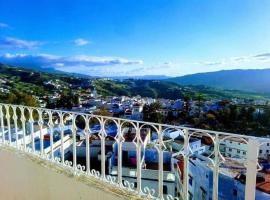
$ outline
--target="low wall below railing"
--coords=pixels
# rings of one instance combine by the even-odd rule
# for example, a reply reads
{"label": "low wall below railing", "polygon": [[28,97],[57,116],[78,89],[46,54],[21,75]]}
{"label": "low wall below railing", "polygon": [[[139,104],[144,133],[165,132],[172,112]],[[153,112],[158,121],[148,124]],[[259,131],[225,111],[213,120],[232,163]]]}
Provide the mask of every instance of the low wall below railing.
{"label": "low wall below railing", "polygon": [[0,200],[62,200],[60,199],[69,200],[109,200],[117,200],[124,199],[122,196],[102,190],[101,188],[94,185],[84,183],[84,182],[60,172],[49,168],[40,161],[29,157],[13,150],[4,148],[0,146]]}

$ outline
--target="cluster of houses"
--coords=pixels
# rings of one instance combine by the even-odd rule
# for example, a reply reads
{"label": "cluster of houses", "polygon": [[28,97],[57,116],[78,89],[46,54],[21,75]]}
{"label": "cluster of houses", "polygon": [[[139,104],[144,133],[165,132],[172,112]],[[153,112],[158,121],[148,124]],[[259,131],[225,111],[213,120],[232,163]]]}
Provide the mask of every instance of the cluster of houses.
{"label": "cluster of houses", "polygon": [[[72,112],[73,111],[88,113],[92,113],[100,109],[105,109],[114,116],[120,117],[126,119],[141,120],[143,119],[143,109],[144,105],[149,105],[153,103],[158,102],[161,104],[161,108],[156,111],[162,115],[162,116],[167,117],[170,111],[175,117],[178,117],[180,112],[185,108],[187,103],[182,99],[174,100],[158,98],[158,99],[147,97],[135,96],[131,97],[125,96],[112,96],[102,97],[98,94],[96,90],[87,89],[82,92],[76,94],[79,98],[79,103],[72,108]],[[214,100],[201,102],[193,100],[190,100],[188,103],[189,110],[188,111],[191,117],[192,116],[199,113],[207,112],[210,110],[216,111],[225,108],[226,102],[218,100]],[[43,97],[38,98],[41,107],[46,107],[46,98],[48,103],[55,103],[60,97],[60,93],[55,93],[54,95]]]}
{"label": "cluster of houses", "polygon": [[10,89],[10,85],[9,87],[6,83],[9,81],[5,78],[0,78],[0,92],[3,93],[9,93],[11,88]]}
{"label": "cluster of houses", "polygon": [[68,88],[66,87],[71,85],[63,85],[62,81],[58,80],[60,79],[54,79],[56,80],[52,80],[44,81],[43,84],[44,86],[49,87],[53,89],[54,89],[58,90]]}
{"label": "cluster of houses", "polygon": [[270,104],[269,100],[265,99],[248,99],[238,98],[235,98],[231,99],[232,103],[240,105],[249,105],[264,106],[270,105]]}

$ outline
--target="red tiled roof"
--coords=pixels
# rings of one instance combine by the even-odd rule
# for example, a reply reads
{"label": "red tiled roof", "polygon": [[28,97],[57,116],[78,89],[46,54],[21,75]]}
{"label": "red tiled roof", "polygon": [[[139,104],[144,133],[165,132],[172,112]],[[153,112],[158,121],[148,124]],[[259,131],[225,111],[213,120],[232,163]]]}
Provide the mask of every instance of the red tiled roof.
{"label": "red tiled roof", "polygon": [[261,182],[256,184],[257,189],[269,194],[270,194],[270,173],[265,173],[264,177],[265,181]]}

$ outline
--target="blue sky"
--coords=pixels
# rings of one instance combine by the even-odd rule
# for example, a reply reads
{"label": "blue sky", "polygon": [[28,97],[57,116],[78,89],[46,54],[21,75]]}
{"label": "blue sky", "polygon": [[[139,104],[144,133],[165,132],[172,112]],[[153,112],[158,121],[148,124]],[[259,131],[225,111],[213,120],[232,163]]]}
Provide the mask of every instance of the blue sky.
{"label": "blue sky", "polygon": [[224,69],[249,68],[270,68],[270,0],[228,0],[224,1],[210,0],[114,0],[37,0],[0,0],[0,62],[19,65],[38,65],[44,67],[53,67],[60,70],[100,76],[141,75],[166,75],[173,76]]}

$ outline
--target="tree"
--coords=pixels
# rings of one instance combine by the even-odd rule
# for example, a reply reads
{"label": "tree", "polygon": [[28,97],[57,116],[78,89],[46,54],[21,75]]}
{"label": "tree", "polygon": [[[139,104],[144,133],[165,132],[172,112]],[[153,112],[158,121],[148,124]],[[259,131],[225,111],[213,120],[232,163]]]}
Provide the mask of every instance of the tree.
{"label": "tree", "polygon": [[95,111],[94,113],[95,115],[108,116],[112,116],[112,113],[111,113],[106,109],[103,107],[101,107],[101,108]]}
{"label": "tree", "polygon": [[38,106],[38,103],[35,97],[34,96],[23,93],[16,91],[9,93],[5,102],[11,104],[22,105],[36,107]]}
{"label": "tree", "polygon": [[77,95],[73,95],[70,91],[67,93],[63,93],[60,95],[60,99],[57,100],[56,106],[59,107],[70,109],[73,107],[78,106],[79,104],[79,96]]}
{"label": "tree", "polygon": [[165,118],[158,112],[161,108],[162,110],[162,106],[160,102],[155,102],[149,105],[145,105],[143,109],[143,111],[144,121],[155,122],[159,123],[163,123],[165,122]]}
{"label": "tree", "polygon": [[198,105],[197,103],[199,109],[198,110],[198,116],[200,116],[202,110],[203,102],[204,100],[205,102],[205,100],[202,94],[200,93],[196,96],[196,100],[198,101]]}

